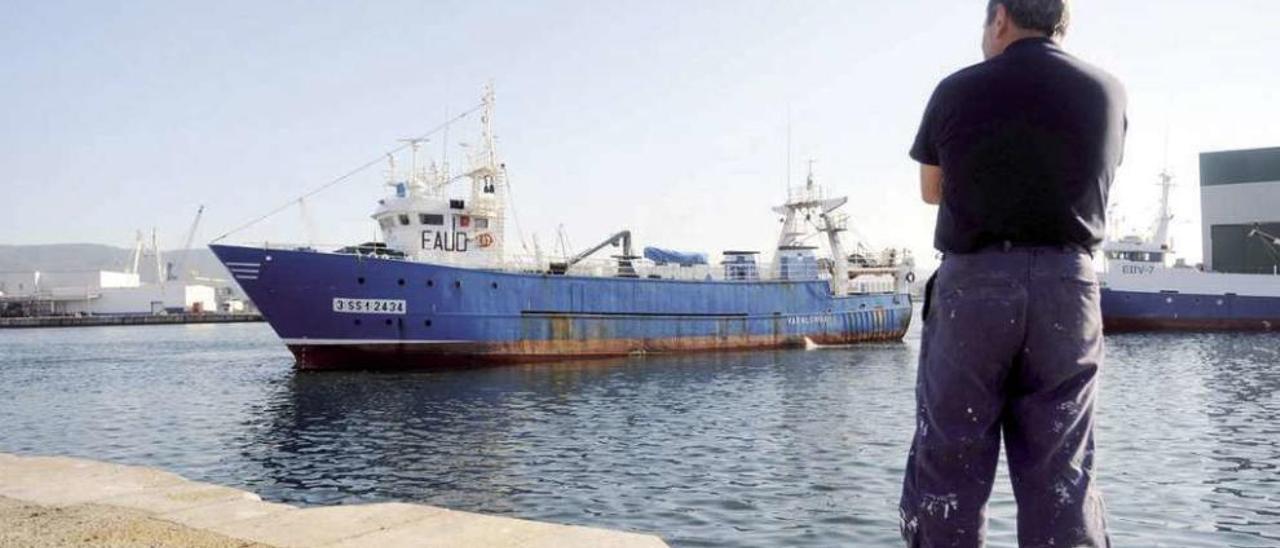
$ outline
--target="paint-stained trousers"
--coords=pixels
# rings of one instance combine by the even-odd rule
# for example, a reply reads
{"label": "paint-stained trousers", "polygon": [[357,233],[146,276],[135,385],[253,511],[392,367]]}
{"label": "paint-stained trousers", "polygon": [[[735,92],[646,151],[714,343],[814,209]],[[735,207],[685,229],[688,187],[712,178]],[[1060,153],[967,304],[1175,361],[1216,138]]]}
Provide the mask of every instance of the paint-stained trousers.
{"label": "paint-stained trousers", "polygon": [[977,253],[946,256],[939,270],[927,301],[917,385],[917,427],[907,464],[900,510],[903,537],[911,547],[968,547],[984,545],[986,526],[985,509],[994,481],[1003,436],[1011,480],[1018,507],[1017,524],[1020,547],[1108,547],[1103,503],[1094,479],[1094,404],[1103,351],[1099,287],[1090,254],[1065,248],[1013,247],[1008,245]]}

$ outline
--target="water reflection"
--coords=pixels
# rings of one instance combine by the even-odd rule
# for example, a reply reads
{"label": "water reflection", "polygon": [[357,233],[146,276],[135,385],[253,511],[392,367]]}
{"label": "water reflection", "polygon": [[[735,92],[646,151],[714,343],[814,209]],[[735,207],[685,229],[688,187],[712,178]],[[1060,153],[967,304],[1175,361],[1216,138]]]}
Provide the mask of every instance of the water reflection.
{"label": "water reflection", "polygon": [[1276,400],[1280,379],[1276,366],[1280,337],[1267,334],[1145,334],[1108,338],[1108,364],[1101,401],[1099,455],[1117,545],[1149,544],[1153,538],[1169,538],[1168,546],[1275,546],[1280,534],[1280,497],[1275,468],[1280,461],[1280,430],[1274,427],[1280,415]]}
{"label": "water reflection", "polygon": [[[540,519],[661,532],[683,545],[722,545],[752,538],[757,545],[883,542],[894,536],[894,516],[866,508],[884,505],[886,493],[896,490],[900,447],[908,434],[883,440],[884,427],[900,433],[912,422],[882,404],[886,395],[909,399],[910,372],[895,365],[913,353],[906,345],[883,346],[815,353],[775,352],[667,357],[415,374],[293,374],[267,397],[261,420],[246,422],[240,456],[257,470],[250,487],[270,498],[321,504],[377,500],[404,500]],[[858,533],[859,524],[877,523],[875,534]]]}
{"label": "water reflection", "polygon": [[1204,337],[1199,341],[1200,361],[1207,370],[1206,383],[1210,396],[1205,412],[1215,428],[1208,434],[1215,444],[1206,454],[1209,492],[1202,498],[1213,510],[1215,526],[1218,531],[1234,533],[1233,538],[1243,538],[1245,533],[1270,539],[1272,546],[1280,544],[1280,470],[1280,386],[1280,337],[1269,335],[1227,335],[1214,337]]}

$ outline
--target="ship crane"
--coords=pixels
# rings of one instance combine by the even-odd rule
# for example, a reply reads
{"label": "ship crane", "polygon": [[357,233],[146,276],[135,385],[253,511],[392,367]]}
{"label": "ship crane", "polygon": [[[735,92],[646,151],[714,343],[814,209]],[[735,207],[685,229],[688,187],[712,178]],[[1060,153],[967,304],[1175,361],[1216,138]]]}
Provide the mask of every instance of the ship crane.
{"label": "ship crane", "polygon": [[581,262],[605,247],[622,245],[623,254],[619,256],[620,260],[629,265],[630,260],[637,258],[633,254],[632,249],[631,234],[630,230],[623,230],[611,236],[599,244],[570,258],[562,263],[551,263],[550,270],[552,274],[562,275],[566,273],[568,269]]}

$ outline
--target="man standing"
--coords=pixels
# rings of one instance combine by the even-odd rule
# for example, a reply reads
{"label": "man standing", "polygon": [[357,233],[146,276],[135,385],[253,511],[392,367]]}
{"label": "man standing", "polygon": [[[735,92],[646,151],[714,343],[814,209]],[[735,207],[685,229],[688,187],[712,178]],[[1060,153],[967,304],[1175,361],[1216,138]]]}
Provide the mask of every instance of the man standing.
{"label": "man standing", "polygon": [[936,88],[910,156],[921,164],[921,189],[925,202],[939,205],[935,244],[945,257],[927,295],[917,389],[917,428],[907,464],[901,505],[902,533],[910,546],[982,546],[985,536],[985,510],[995,477],[1002,434],[1018,509],[1018,536],[1021,547],[1109,546],[1102,501],[1093,474],[1094,403],[1103,352],[1099,289],[1091,255],[1103,239],[1108,190],[1124,152],[1126,97],[1118,80],[1064,52],[1060,45],[1070,19],[1068,0],[989,0],[983,43],[986,61],[951,75]]}

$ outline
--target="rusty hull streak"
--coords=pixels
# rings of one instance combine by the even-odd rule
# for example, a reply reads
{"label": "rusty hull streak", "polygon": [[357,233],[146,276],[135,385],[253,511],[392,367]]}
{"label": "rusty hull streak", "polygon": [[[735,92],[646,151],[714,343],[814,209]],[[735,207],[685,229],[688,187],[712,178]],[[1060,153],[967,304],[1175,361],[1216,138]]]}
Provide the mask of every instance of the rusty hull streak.
{"label": "rusty hull streak", "polygon": [[[651,339],[577,339],[566,336],[572,334],[572,322],[563,322],[557,333],[567,337],[554,340],[527,340],[487,343],[349,345],[345,346],[289,345],[301,369],[349,369],[353,367],[372,369],[417,369],[439,367],[463,367],[585,359],[613,358],[644,354],[684,353],[756,350],[805,347],[805,338],[773,335],[744,336],[740,335]],[[901,340],[907,330],[878,330],[848,335],[813,335],[808,338],[817,344],[834,346],[877,341],[885,342]],[[881,319],[876,324],[885,325]]]}

